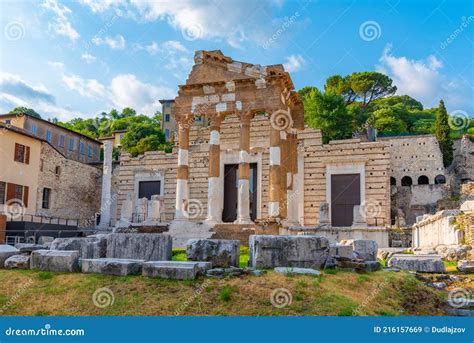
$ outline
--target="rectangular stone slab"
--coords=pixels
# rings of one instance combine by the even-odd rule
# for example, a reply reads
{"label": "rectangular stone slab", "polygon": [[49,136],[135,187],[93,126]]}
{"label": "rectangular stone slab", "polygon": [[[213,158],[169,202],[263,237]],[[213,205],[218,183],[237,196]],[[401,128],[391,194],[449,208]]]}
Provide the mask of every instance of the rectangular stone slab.
{"label": "rectangular stone slab", "polygon": [[109,235],[107,239],[107,251],[106,258],[137,259],[147,261],[167,261],[171,260],[172,254],[172,240],[171,236],[165,234],[131,233],[115,233]]}
{"label": "rectangular stone slab", "polygon": [[0,246],[0,268],[4,268],[4,264],[7,259],[11,256],[19,254],[19,250],[11,245],[3,244],[1,245]]}
{"label": "rectangular stone slab", "polygon": [[440,255],[421,255],[399,254],[395,254],[388,260],[387,265],[390,267],[394,267],[399,268],[403,270],[408,270],[420,272],[428,272],[441,273],[445,272],[445,267]]}
{"label": "rectangular stone slab", "polygon": [[76,250],[80,251],[81,258],[88,259],[96,259],[105,257],[107,244],[107,235],[103,234],[93,235],[94,236],[84,237],[56,238],[51,244],[50,250]]}
{"label": "rectangular stone slab", "polygon": [[213,268],[220,267],[228,268],[232,266],[239,267],[240,249],[240,240],[208,239],[190,239],[188,242],[186,251],[188,260],[193,261],[205,261],[212,262]]}
{"label": "rectangular stone slab", "polygon": [[274,235],[250,235],[249,244],[250,259],[249,263],[251,268],[263,269],[279,267],[295,267],[320,269],[324,266],[329,255],[330,247],[328,239],[324,237],[315,236],[297,235],[278,236]]}
{"label": "rectangular stone slab", "polygon": [[64,272],[76,272],[80,271],[79,263],[80,253],[79,251],[53,250],[36,250],[31,253],[30,264],[30,269],[38,269],[43,271]]}
{"label": "rectangular stone slab", "polygon": [[198,262],[185,262],[163,261],[151,261],[143,263],[143,270],[142,275],[150,277],[159,277],[169,279],[177,279],[182,280],[191,279],[195,279],[199,272],[199,267]]}
{"label": "rectangular stone slab", "polygon": [[82,259],[82,273],[96,273],[114,275],[121,276],[141,274],[142,270],[143,260],[125,259],[103,258],[98,259]]}

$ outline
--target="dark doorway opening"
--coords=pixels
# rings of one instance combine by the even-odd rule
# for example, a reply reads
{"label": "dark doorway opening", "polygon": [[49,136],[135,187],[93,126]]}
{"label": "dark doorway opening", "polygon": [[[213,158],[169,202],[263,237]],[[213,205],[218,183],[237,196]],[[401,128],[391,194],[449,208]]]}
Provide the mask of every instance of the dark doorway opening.
{"label": "dark doorway opening", "polygon": [[160,195],[161,185],[161,181],[140,181],[139,184],[139,192],[138,197],[139,199],[144,198],[148,198],[146,199],[151,200],[151,196],[154,195]]}
{"label": "dark doorway opening", "polygon": [[[226,164],[224,167],[224,202],[222,218],[222,222],[234,222],[237,218],[238,194],[238,164]],[[258,192],[257,177],[257,163],[251,163],[250,166],[249,192],[250,204],[250,217],[253,222],[257,217],[257,196]]]}
{"label": "dark doorway opening", "polygon": [[352,225],[353,221],[353,209],[355,205],[360,205],[360,174],[341,174],[339,175],[331,175],[331,218],[332,226],[346,227]]}

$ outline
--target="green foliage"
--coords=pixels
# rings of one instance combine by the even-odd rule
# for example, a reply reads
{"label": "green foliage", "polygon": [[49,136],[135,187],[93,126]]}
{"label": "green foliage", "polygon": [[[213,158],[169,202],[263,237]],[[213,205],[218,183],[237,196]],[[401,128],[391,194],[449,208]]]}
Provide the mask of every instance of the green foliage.
{"label": "green foliage", "polygon": [[41,116],[34,110],[30,108],[23,107],[19,106],[21,107],[16,107],[9,112],[9,114],[19,114],[24,113],[22,114],[27,114],[34,117],[42,119],[41,118]]}
{"label": "green foliage", "polygon": [[172,251],[172,261],[187,261],[187,258],[186,249],[178,248],[174,248]]}
{"label": "green foliage", "polygon": [[233,292],[233,288],[231,286],[225,285],[219,292],[219,298],[224,301],[227,302],[231,300],[231,297]]}
{"label": "green foliage", "polygon": [[325,92],[325,93],[320,92],[317,88],[313,88],[304,98],[305,114],[305,121],[310,127],[322,129],[323,141],[325,144],[331,140],[339,139],[350,138],[352,134],[351,117],[347,111],[342,96],[332,93]]}
{"label": "green foliage", "polygon": [[443,157],[443,161],[445,168],[452,164],[453,158],[453,142],[451,136],[451,130],[449,124],[449,120],[447,112],[443,100],[441,100],[439,106],[438,110],[436,114],[435,127],[435,134],[439,144]]}

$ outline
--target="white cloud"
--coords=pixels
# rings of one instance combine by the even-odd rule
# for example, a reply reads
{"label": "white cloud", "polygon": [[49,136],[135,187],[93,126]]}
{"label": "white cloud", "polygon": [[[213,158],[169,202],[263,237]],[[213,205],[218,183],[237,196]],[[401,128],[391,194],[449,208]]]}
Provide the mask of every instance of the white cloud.
{"label": "white cloud", "polygon": [[173,98],[176,92],[169,88],[156,86],[138,80],[134,74],[121,74],[112,79],[110,86],[110,99],[114,106],[121,108],[129,106],[137,110],[138,113],[152,114],[160,108],[159,100],[166,98]]}
{"label": "white cloud", "polygon": [[200,39],[225,40],[230,45],[240,49],[245,41],[253,41],[261,43],[268,39],[277,27],[272,27],[276,24],[281,25],[281,19],[268,19],[272,17],[274,9],[281,6],[281,1],[275,0],[250,1],[232,0],[221,1],[169,0],[134,0],[113,2],[109,0],[79,0],[82,4],[90,7],[93,12],[103,12],[109,10],[114,10],[116,14],[131,17],[140,22],[145,21],[166,21],[175,29],[182,32],[184,38],[190,40]]}
{"label": "white cloud", "polygon": [[287,60],[285,64],[284,62],[284,67],[287,72],[296,72],[300,70],[304,65],[305,63],[305,59],[300,55],[291,55],[286,58]]}
{"label": "white cloud", "polygon": [[77,75],[73,74],[63,74],[62,79],[63,81],[70,90],[76,91],[83,96],[90,98],[101,99],[107,98],[107,91],[104,85],[103,85],[94,79],[84,79]]}
{"label": "white cloud", "polygon": [[62,70],[64,68],[64,64],[62,62],[54,61],[48,61],[48,65],[49,65],[54,68],[60,70]]}
{"label": "white cloud", "polygon": [[55,34],[67,37],[71,40],[74,41],[80,37],[79,33],[73,28],[67,16],[73,12],[69,8],[63,5],[58,4],[57,0],[45,0],[41,6],[47,10],[52,12],[55,14],[55,18],[48,25],[49,30],[53,31]]}
{"label": "white cloud", "polygon": [[56,105],[55,97],[42,85],[32,85],[26,82],[17,75],[6,73],[0,73],[0,111],[6,113],[15,107],[22,106],[34,109],[34,110],[44,116],[56,117],[62,120],[68,120],[81,114],[70,109]]}
{"label": "white cloud", "polygon": [[124,49],[125,47],[125,40],[123,36],[119,34],[119,35],[114,36],[116,37],[114,38],[107,36],[104,38],[98,37],[94,37],[92,40],[93,43],[98,46],[101,45],[106,45],[110,47],[112,49]]}
{"label": "white cloud", "polygon": [[391,51],[391,45],[388,44],[379,60],[380,64],[377,66],[377,70],[390,76],[397,87],[397,94],[403,95],[406,94],[422,102],[425,107],[437,107],[440,99],[445,99],[446,105],[453,109],[460,109],[469,107],[469,94],[467,85],[462,85],[462,80],[450,80],[446,75],[442,74],[443,64],[436,56],[431,55],[424,59],[418,60],[410,59],[403,56],[398,57],[393,55]]}
{"label": "white cloud", "polygon": [[96,61],[96,57],[88,53],[83,53],[80,57],[86,61],[86,63],[90,64]]}

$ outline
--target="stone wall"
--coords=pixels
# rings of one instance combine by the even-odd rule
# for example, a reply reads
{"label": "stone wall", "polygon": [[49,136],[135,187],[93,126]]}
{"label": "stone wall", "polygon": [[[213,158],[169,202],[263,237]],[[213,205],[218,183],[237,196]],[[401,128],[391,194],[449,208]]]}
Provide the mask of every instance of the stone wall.
{"label": "stone wall", "polygon": [[453,165],[456,176],[456,181],[458,186],[463,183],[470,181],[474,181],[474,136],[464,135],[461,140],[456,140],[454,145],[455,149],[454,154],[454,161]]}
{"label": "stone wall", "polygon": [[[79,227],[95,227],[95,214],[99,211],[100,207],[101,172],[98,168],[66,158],[47,143],[42,143],[41,148],[41,153],[40,170],[38,179],[37,198],[37,215],[56,217],[64,219],[79,219]],[[49,209],[44,209],[42,205],[43,193],[44,188],[51,188],[50,203]]]}
{"label": "stone wall", "polygon": [[458,245],[464,243],[464,233],[459,227],[456,222],[456,217],[460,214],[460,210],[443,210],[445,211],[440,211],[433,215],[424,215],[418,222],[413,225],[413,248],[432,248],[441,245]]}
{"label": "stone wall", "polygon": [[434,184],[435,177],[438,175],[444,175],[448,181],[447,171],[444,169],[442,155],[435,135],[420,135],[418,136],[402,136],[382,138],[377,139],[380,141],[388,142],[390,150],[390,163],[391,165],[390,176],[396,179],[396,185],[401,185],[401,181],[403,177],[407,176],[412,179],[413,185],[417,185],[419,176],[427,176],[430,184]]}

